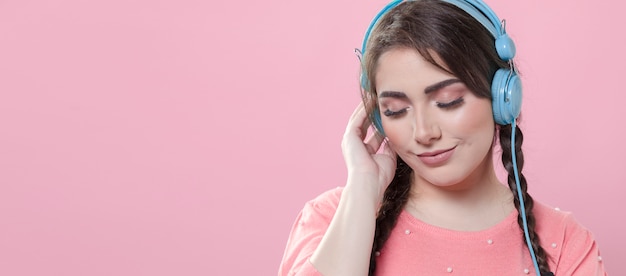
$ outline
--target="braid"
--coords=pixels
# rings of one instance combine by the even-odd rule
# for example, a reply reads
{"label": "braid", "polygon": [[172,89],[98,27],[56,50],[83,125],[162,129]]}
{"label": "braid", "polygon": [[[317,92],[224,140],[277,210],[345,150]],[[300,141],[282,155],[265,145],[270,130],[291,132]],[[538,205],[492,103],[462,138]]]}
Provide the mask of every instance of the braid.
{"label": "braid", "polygon": [[[521,148],[523,140],[523,135],[519,127],[516,127],[516,142],[515,147],[521,190],[523,194],[527,223],[532,246],[534,250],[541,274],[548,273],[550,270],[548,263],[548,256],[545,250],[540,246],[540,239],[535,231],[536,221],[532,211],[534,203],[533,199],[527,192],[527,183],[525,177],[521,172],[524,162],[523,154]],[[502,149],[502,162],[508,173],[508,184],[514,196],[514,204],[518,212],[518,224],[523,231],[523,224],[521,214],[519,211],[520,206],[515,179],[511,151],[511,125],[500,125],[499,134],[500,145]],[[525,241],[524,234],[521,238]],[[528,243],[524,242],[525,246]]]}
{"label": "braid", "polygon": [[394,177],[384,194],[382,204],[378,212],[372,250],[370,259],[369,276],[374,275],[376,268],[376,252],[380,251],[390,235],[391,231],[395,226],[402,209],[407,202],[411,185],[411,180],[412,170],[399,156],[397,159],[397,165]]}

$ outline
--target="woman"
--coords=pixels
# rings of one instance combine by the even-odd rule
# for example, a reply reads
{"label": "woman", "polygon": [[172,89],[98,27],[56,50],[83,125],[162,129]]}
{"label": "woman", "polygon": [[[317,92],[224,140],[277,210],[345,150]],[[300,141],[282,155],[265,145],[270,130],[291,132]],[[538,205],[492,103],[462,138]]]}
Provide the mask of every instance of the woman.
{"label": "woman", "polygon": [[[363,101],[350,118],[341,144],[348,171],[346,186],[329,191],[307,203],[294,224],[278,275],[433,275],[454,273],[460,275],[606,275],[593,235],[576,222],[569,213],[559,211],[534,201],[526,191],[527,184],[523,174],[522,132],[516,125],[521,97],[521,87],[511,59],[516,51],[499,20],[486,5],[478,0],[393,1],[376,17],[366,35],[363,48]],[[506,186],[496,178],[492,156],[493,148],[499,144],[502,149],[502,161],[509,174]],[[372,121],[377,133],[366,135]]]}

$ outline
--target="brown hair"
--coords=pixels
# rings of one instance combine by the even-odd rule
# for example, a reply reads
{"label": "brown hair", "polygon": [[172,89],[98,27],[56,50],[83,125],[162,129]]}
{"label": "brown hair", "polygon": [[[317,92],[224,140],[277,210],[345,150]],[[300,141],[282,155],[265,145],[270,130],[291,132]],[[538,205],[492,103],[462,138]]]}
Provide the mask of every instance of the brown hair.
{"label": "brown hair", "polygon": [[[380,18],[369,37],[364,55],[364,72],[366,79],[365,87],[370,89],[363,89],[362,97],[371,120],[377,109],[377,95],[375,79],[379,57],[385,52],[395,48],[407,48],[414,49],[429,62],[443,70],[457,76],[478,98],[491,98],[491,82],[496,71],[501,68],[508,68],[509,64],[499,58],[494,46],[494,39],[489,31],[469,14],[454,5],[437,0],[420,0],[401,3]],[[400,158],[398,158],[395,176],[384,194],[382,204],[378,212],[370,263],[369,275],[373,275],[376,269],[376,253],[382,249],[397,221],[398,216],[407,202],[410,193],[412,169]],[[533,199],[527,192],[526,178],[521,173],[524,162],[522,150],[523,135],[520,129],[516,128],[516,141],[515,148],[518,168],[527,217],[531,241],[542,273],[550,271],[546,252],[540,245],[539,238],[535,231],[535,219],[533,213]],[[508,185],[514,195],[514,205],[519,210],[518,223],[523,232],[522,220],[514,175],[510,149],[511,145],[511,126],[498,126],[499,139],[502,150],[502,162],[508,173]],[[433,53],[437,55],[446,66],[438,63]]]}

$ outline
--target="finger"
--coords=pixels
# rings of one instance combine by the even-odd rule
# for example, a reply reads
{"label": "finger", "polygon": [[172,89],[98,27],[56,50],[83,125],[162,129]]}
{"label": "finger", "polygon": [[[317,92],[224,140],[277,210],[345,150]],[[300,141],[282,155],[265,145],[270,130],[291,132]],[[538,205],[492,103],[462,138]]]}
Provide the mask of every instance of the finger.
{"label": "finger", "polygon": [[355,149],[355,147],[362,147],[362,151],[366,153],[366,150],[363,145],[363,137],[362,132],[360,126],[362,125],[364,118],[364,107],[361,101],[356,107],[351,115],[345,130],[344,136],[342,140],[342,147],[344,150]]}
{"label": "finger", "polygon": [[372,125],[372,123],[368,115],[367,110],[363,102],[361,102],[362,109],[362,113],[358,115],[363,117],[359,117],[360,121],[360,129],[362,136],[362,137],[364,141],[368,134],[368,130]]}
{"label": "finger", "polygon": [[[365,116],[365,117],[362,123],[361,122],[360,132],[361,130],[363,141],[367,137],[368,131],[368,130],[372,124],[371,121],[367,115],[366,113]],[[365,114],[365,109],[364,112]]]}
{"label": "finger", "polygon": [[376,132],[374,132],[365,142],[365,144],[367,148],[369,153],[372,154],[376,153],[381,148],[381,144],[382,144],[384,140],[383,136]]}
{"label": "finger", "polygon": [[367,135],[367,130],[371,124],[368,119],[364,105],[361,101],[353,112],[351,116],[347,126],[346,133],[347,134],[354,132],[361,140],[364,140]]}
{"label": "finger", "polygon": [[355,118],[359,116],[357,115],[364,109],[364,105],[362,101],[356,106],[356,107],[353,112],[350,118],[350,122],[351,121]]}
{"label": "finger", "polygon": [[392,158],[393,162],[395,163],[397,158],[397,154],[391,147],[388,140],[384,140],[386,141],[382,144],[383,149],[382,153]]}

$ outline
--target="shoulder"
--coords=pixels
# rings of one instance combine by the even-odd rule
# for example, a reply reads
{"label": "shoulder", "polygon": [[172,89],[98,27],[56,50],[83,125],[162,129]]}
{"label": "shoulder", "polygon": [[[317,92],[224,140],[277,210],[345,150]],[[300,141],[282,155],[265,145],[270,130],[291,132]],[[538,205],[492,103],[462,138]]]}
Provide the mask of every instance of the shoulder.
{"label": "shoulder", "polygon": [[322,239],[337,209],[343,188],[338,187],[324,192],[320,194],[313,199],[306,202],[304,206],[298,215],[295,222],[292,227],[279,270],[279,275],[291,275],[297,270],[300,274],[297,275],[320,275],[311,264],[308,260],[312,255]]}
{"label": "shoulder", "polygon": [[323,215],[330,216],[334,215],[339,203],[343,189],[343,187],[338,187],[325,191],[306,203],[303,209],[303,215],[318,214]]}
{"label": "shoulder", "polygon": [[324,192],[305,203],[304,207],[300,211],[292,228],[292,235],[301,236],[308,236],[312,234],[323,234],[329,225],[337,210],[343,189],[342,187],[337,187]]}
{"label": "shoulder", "polygon": [[576,234],[585,234],[590,232],[576,220],[571,212],[564,211],[547,205],[541,202],[535,201],[533,211],[536,221],[536,231],[542,236],[552,237],[565,236]]}
{"label": "shoulder", "polygon": [[536,221],[536,230],[545,245],[551,248],[560,247],[564,245],[569,239],[588,235],[591,233],[576,220],[571,212],[563,211],[558,208],[551,207],[535,200],[533,211]]}
{"label": "shoulder", "polygon": [[559,208],[552,207],[541,202],[535,200],[533,210],[537,223],[537,231],[546,232],[552,232],[557,229],[563,229],[569,224],[576,223],[575,220],[570,212],[560,210]]}
{"label": "shoulder", "polygon": [[563,211],[558,208],[554,208],[536,201],[533,210],[536,220],[536,231],[540,238],[541,244],[550,257],[549,259],[552,267],[556,267],[556,272],[561,272],[568,271],[564,274],[572,275],[585,270],[588,274],[583,275],[603,275],[603,267],[598,263],[599,257],[599,251],[594,237],[590,231],[576,220],[571,212]]}

